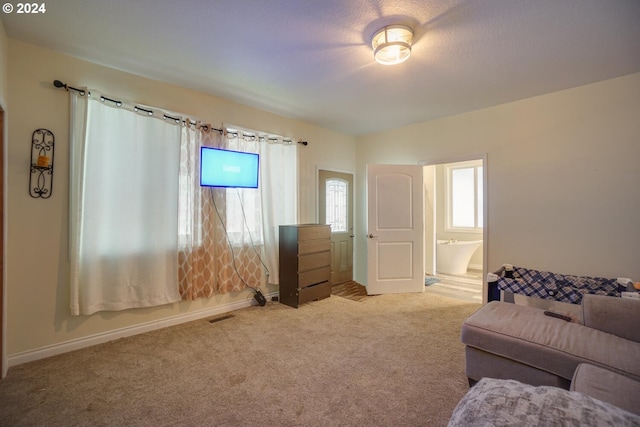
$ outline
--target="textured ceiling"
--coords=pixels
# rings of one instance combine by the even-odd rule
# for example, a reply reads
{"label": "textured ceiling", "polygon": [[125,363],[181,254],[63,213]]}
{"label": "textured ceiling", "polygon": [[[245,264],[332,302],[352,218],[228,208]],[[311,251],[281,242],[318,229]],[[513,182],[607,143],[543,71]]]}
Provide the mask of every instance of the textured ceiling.
{"label": "textured ceiling", "polygon": [[[640,71],[640,0],[120,0],[47,0],[46,13],[38,15],[1,14],[7,36],[118,69],[183,86],[352,135],[361,135],[513,101]],[[369,40],[377,29],[392,22],[411,26],[416,33],[412,56],[404,63],[397,66],[382,66],[374,62]]]}

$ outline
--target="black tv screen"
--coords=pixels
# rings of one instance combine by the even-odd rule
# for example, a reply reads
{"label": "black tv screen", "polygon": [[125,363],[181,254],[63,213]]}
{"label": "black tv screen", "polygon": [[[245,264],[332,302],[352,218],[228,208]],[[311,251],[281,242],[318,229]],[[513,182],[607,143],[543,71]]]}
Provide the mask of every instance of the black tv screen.
{"label": "black tv screen", "polygon": [[200,185],[208,187],[258,188],[259,176],[259,155],[256,153],[250,153],[207,147],[201,147],[200,170]]}

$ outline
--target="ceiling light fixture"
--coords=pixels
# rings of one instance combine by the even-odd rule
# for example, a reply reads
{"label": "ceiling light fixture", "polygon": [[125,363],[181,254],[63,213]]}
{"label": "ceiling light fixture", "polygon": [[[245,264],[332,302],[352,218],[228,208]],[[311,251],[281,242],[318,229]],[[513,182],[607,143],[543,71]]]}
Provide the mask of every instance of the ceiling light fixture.
{"label": "ceiling light fixture", "polygon": [[373,36],[371,44],[374,51],[374,57],[377,62],[384,65],[392,65],[401,63],[408,59],[411,53],[411,46],[413,39],[413,31],[409,27],[402,25],[389,25],[377,31]]}

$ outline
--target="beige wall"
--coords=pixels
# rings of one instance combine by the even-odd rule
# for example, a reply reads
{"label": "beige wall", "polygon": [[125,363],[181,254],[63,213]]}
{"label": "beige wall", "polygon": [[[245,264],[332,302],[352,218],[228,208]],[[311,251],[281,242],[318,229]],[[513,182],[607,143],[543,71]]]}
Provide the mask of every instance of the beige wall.
{"label": "beige wall", "polygon": [[7,38],[2,20],[0,20],[0,106],[4,101],[5,103],[7,98],[8,78],[8,66],[9,62],[8,57],[8,38]]}
{"label": "beige wall", "polygon": [[[10,358],[15,355],[142,324],[249,300],[252,294],[248,292],[220,295],[213,298],[157,307],[74,317],[69,314],[69,270],[67,253],[68,243],[68,96],[64,91],[53,87],[52,82],[57,79],[76,87],[85,86],[137,102],[178,112],[219,125],[223,122],[309,141],[309,146],[299,146],[300,192],[300,222],[310,222],[316,219],[316,165],[355,172],[355,142],[354,138],[304,123],[247,107],[212,96],[125,73],[10,39],[9,44],[9,99],[12,107],[10,121],[8,164],[8,212],[7,261],[8,336],[7,348]],[[33,130],[43,127],[50,129],[56,137],[55,172],[52,197],[47,200],[30,198],[27,189],[29,174],[29,146]],[[267,292],[278,290],[272,286]]]}
{"label": "beige wall", "polygon": [[493,270],[506,263],[569,274],[640,278],[640,227],[638,221],[640,209],[640,119],[640,73],[446,118],[421,123],[357,139],[357,207],[361,215],[356,236],[357,269],[356,280],[366,284],[365,168],[367,163],[415,164],[421,160],[437,162],[486,154],[488,179],[486,199],[488,206],[488,269]]}

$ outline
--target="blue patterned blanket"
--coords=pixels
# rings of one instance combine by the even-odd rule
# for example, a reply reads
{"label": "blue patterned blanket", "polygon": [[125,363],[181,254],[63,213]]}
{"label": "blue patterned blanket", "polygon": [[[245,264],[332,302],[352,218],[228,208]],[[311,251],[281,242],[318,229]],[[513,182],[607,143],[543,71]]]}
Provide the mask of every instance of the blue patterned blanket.
{"label": "blue patterned blanket", "polygon": [[520,294],[543,299],[550,299],[575,304],[581,304],[582,296],[586,293],[620,297],[620,291],[618,279],[612,279],[582,276],[566,275],[513,266],[513,278],[499,277],[497,284],[499,290]]}

